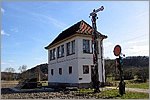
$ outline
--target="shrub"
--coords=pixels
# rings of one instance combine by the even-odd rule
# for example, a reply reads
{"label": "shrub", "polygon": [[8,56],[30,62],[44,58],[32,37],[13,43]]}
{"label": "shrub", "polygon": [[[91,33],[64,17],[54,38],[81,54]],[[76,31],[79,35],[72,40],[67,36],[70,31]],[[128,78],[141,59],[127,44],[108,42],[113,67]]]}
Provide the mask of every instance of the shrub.
{"label": "shrub", "polygon": [[141,80],[141,82],[146,82],[147,80],[148,78],[149,80],[149,68],[145,67],[140,69],[139,70],[136,75],[137,75],[138,80]]}

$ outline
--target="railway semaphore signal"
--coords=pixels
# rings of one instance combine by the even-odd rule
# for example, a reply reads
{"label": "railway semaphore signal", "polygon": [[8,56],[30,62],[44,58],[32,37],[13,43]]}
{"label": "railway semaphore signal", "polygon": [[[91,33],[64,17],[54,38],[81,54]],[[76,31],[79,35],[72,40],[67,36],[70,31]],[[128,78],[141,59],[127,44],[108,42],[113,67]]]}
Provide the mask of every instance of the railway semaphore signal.
{"label": "railway semaphore signal", "polygon": [[120,95],[126,94],[125,93],[125,83],[123,77],[123,67],[122,69],[123,65],[123,61],[121,55],[125,56],[125,55],[121,53],[121,46],[120,45],[116,45],[114,49],[114,51],[113,51],[115,56],[119,56],[119,58],[116,58],[116,66],[120,74],[120,80],[119,87],[119,91]]}
{"label": "railway semaphore signal", "polygon": [[98,67],[98,47],[97,40],[98,36],[96,32],[97,31],[96,24],[96,19],[98,19],[97,14],[96,13],[100,11],[103,11],[105,9],[103,8],[105,7],[101,6],[102,7],[96,10],[94,9],[92,13],[90,13],[90,16],[92,16],[92,20],[91,18],[92,24],[92,41],[93,55],[93,60],[94,70],[94,74],[95,80],[94,78],[93,85],[95,90],[93,91],[96,93],[100,92],[99,87],[99,82],[100,84],[99,80]]}

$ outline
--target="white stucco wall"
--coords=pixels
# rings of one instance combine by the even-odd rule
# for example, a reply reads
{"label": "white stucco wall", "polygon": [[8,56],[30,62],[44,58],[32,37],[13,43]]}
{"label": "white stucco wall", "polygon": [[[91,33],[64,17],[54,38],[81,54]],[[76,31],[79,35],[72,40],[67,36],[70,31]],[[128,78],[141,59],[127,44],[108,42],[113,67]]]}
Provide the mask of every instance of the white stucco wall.
{"label": "white stucco wall", "polygon": [[[77,66],[76,61],[77,63],[77,59],[75,60],[70,60],[63,62],[51,65],[49,65],[49,71],[52,69],[54,69],[54,74],[53,75],[49,74],[49,82],[54,82],[69,83],[77,83],[78,81],[77,76],[78,78]],[[69,74],[69,66],[72,66],[72,74]],[[62,75],[59,75],[59,68],[62,68]]]}
{"label": "white stucco wall", "polygon": [[[73,38],[62,43],[50,49],[50,50],[54,48],[58,48],[56,47],[63,45],[64,43],[64,57],[60,58],[57,58],[56,56],[55,60],[51,60],[51,62],[49,59],[48,72],[49,73],[48,80],[49,82],[53,82],[68,83],[78,83],[78,67],[77,52],[77,44],[78,40],[77,42],[76,38],[77,37]],[[75,54],[74,54],[67,56],[66,55],[66,43],[73,41],[74,39],[75,41]],[[69,66],[72,66],[72,74],[69,74]],[[62,68],[62,75],[59,75],[59,68]],[[54,75],[51,75],[51,69],[54,69]],[[50,54],[49,57],[50,59]]]}
{"label": "white stucco wall", "polygon": [[[57,47],[63,45],[61,44],[65,44],[64,47],[64,57],[60,58],[57,59],[57,57],[53,60],[50,61],[50,54],[48,55],[49,59],[48,64],[49,62],[48,71],[49,75],[48,77],[48,81],[51,82],[69,83],[90,83],[91,81],[91,65],[93,65],[93,55],[91,54],[83,53],[83,39],[87,39],[90,40],[90,52],[92,52],[91,45],[91,40],[93,40],[89,37],[82,37],[76,36],[78,37],[71,38],[70,40],[66,40],[66,41],[50,49],[57,48]],[[66,55],[66,43],[73,41],[74,39],[75,41],[75,54],[67,56]],[[101,54],[100,47],[99,48],[98,63],[99,64],[98,68],[99,72],[99,81],[102,82],[102,75],[101,58]],[[89,74],[83,74],[83,65],[89,65]],[[72,66],[72,74],[69,74],[69,66]],[[59,75],[59,68],[62,68],[62,75]],[[51,69],[54,69],[54,74],[52,77],[51,73]],[[105,69],[103,69],[103,75],[105,75]],[[98,40],[98,47],[99,45],[100,46],[100,40]],[[79,78],[82,78],[82,80],[79,80]],[[103,62],[104,64],[104,61]],[[104,77],[105,79],[105,76]]]}
{"label": "white stucco wall", "polygon": [[[79,83],[87,83],[91,82],[91,65],[93,65],[93,56],[92,54],[84,53],[83,52],[83,39],[87,39],[90,40],[90,52],[92,52],[91,45],[91,41],[92,39],[88,37],[78,37],[78,49],[79,47],[78,52],[78,68],[79,78],[82,78],[82,80],[79,80]],[[98,41],[99,50],[98,59],[98,67],[99,77],[99,81],[102,82],[102,68],[101,64],[102,66],[101,62],[102,58],[101,60],[101,55],[100,42],[100,38]],[[89,74],[83,74],[83,65],[89,65]],[[104,74],[105,70],[103,66],[103,76],[105,80],[105,72]],[[104,66],[104,61],[102,61],[103,63]]]}

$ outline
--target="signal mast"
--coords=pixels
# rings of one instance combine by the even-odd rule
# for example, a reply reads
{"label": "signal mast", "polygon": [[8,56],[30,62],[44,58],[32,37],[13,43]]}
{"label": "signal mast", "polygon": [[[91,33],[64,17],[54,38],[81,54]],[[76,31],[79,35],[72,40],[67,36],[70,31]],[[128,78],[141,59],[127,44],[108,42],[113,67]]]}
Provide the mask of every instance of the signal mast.
{"label": "signal mast", "polygon": [[116,64],[118,71],[119,69],[120,77],[119,90],[119,94],[121,95],[125,94],[125,83],[123,77],[123,61],[121,55],[123,55],[125,58],[125,56],[126,55],[121,53],[121,46],[120,45],[116,45],[114,49],[114,51],[113,51],[115,56],[119,56],[119,58],[116,58]]}
{"label": "signal mast", "polygon": [[93,53],[93,60],[94,70],[94,74],[95,80],[94,78],[93,85],[95,90],[93,91],[96,93],[100,92],[99,87],[99,81],[98,66],[98,40],[97,42],[98,35],[96,25],[96,19],[98,19],[97,14],[96,13],[100,11],[103,11],[105,9],[103,8],[105,7],[101,6],[102,7],[96,10],[94,9],[92,13],[90,13],[90,16],[92,16],[92,20],[91,18],[92,24],[92,47],[93,51],[92,49]]}

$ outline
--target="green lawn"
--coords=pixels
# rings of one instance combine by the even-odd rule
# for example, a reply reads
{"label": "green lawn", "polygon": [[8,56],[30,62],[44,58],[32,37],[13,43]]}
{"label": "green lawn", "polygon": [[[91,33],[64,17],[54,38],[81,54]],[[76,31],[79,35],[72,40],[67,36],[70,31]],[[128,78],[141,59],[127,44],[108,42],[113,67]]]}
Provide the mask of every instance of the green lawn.
{"label": "green lawn", "polygon": [[97,94],[99,95],[103,98],[107,98],[120,99],[149,99],[149,94],[147,93],[142,93],[134,92],[130,92],[126,91],[126,95],[125,93],[122,97],[119,93],[118,90],[115,89],[111,90],[103,91],[100,93]]}
{"label": "green lawn", "polygon": [[[132,88],[145,89],[149,89],[149,82],[145,83],[139,83],[127,84],[124,86],[127,88]],[[118,87],[116,86],[105,86],[108,87]]]}
{"label": "green lawn", "polygon": [[89,94],[95,95],[95,98],[110,99],[149,99],[149,94],[148,93],[144,93],[132,92],[128,92],[127,90],[125,94],[121,96],[119,93],[119,91],[115,89],[111,90],[102,91],[99,93],[94,94],[93,91],[94,90],[84,89],[79,89],[78,91],[74,91],[75,93],[79,93],[79,91],[81,95],[83,93],[84,94],[88,93],[87,94],[91,93]]}
{"label": "green lawn", "polygon": [[[124,80],[124,81],[126,84],[126,88],[134,88],[145,89],[149,89],[149,80],[145,83],[135,83],[135,80]],[[111,81],[112,83],[116,83],[118,84],[116,85],[110,86],[111,87],[118,87],[116,86],[120,84],[118,83],[121,81]],[[108,87],[109,87],[109,86],[108,86]]]}
{"label": "green lawn", "polygon": [[78,89],[77,93],[78,92],[85,93],[91,93],[95,91],[92,89]]}
{"label": "green lawn", "polygon": [[129,88],[136,88],[145,89],[149,89],[149,82],[145,82],[147,83],[138,83],[130,84],[126,84],[126,87]]}
{"label": "green lawn", "polygon": [[39,82],[43,85],[41,86],[48,86],[48,81],[37,81]]}

